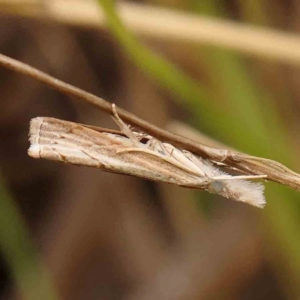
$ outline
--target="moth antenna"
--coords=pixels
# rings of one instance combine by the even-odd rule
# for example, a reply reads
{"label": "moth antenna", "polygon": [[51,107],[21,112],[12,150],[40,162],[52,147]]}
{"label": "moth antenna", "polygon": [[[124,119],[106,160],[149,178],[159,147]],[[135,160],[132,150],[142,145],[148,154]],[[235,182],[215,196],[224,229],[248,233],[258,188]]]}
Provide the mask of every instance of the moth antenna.
{"label": "moth antenna", "polygon": [[163,153],[165,155],[172,156],[167,154],[169,154],[164,144],[165,143],[161,143],[163,142],[157,140],[157,144],[159,144],[159,146],[160,146]]}

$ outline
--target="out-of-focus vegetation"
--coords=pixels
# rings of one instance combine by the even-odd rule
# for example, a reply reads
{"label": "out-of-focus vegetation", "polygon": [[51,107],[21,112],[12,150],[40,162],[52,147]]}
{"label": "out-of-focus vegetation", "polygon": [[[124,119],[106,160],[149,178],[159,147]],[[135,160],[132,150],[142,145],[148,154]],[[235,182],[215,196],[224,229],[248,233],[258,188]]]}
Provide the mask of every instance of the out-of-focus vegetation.
{"label": "out-of-focus vegetation", "polygon": [[29,234],[28,229],[21,216],[7,189],[4,185],[3,178],[1,178],[1,187],[0,185],[1,197],[0,222],[1,226],[0,243],[2,252],[6,259],[17,284],[20,288],[20,295],[26,299],[58,299],[55,294],[53,289],[50,285],[50,281],[47,273],[38,261],[38,256],[36,251],[32,245]]}
{"label": "out-of-focus vegetation", "polygon": [[[220,270],[211,263],[219,260],[222,255],[226,258],[219,264],[229,273],[231,268],[226,269],[227,264],[233,264],[234,271],[227,276],[221,277],[224,283],[220,285],[218,279],[221,274],[212,272],[211,277],[216,279],[215,291],[219,298],[224,288],[223,299],[255,299],[262,295],[258,292],[264,289],[258,285],[253,284],[257,289],[253,295],[240,292],[246,290],[247,282],[255,282],[255,278],[264,285],[273,287],[264,276],[259,274],[272,275],[275,279],[274,290],[270,290],[267,297],[284,297],[288,299],[297,299],[300,295],[300,193],[272,183],[266,185],[267,207],[262,211],[241,207],[236,204],[231,204],[226,208],[213,200],[212,196],[197,192],[193,194],[189,191],[183,192],[179,190],[172,191],[172,187],[155,187],[151,185],[148,191],[149,195],[145,195],[145,190],[130,181],[130,185],[116,181],[118,177],[107,177],[115,184],[102,185],[98,188],[96,183],[92,185],[93,179],[88,183],[79,183],[86,178],[80,174],[76,175],[79,181],[75,181],[71,168],[67,173],[67,178],[60,183],[61,187],[68,184],[64,192],[53,193],[51,200],[61,203],[61,209],[52,211],[52,218],[47,225],[51,228],[38,234],[50,240],[41,246],[46,248],[45,252],[51,252],[55,254],[45,254],[43,260],[54,262],[54,282],[61,290],[73,289],[82,291],[77,296],[89,294],[86,299],[95,299],[101,295],[105,299],[110,299],[114,293],[110,290],[116,286],[116,290],[122,291],[119,295],[132,295],[129,291],[137,289],[139,293],[139,287],[150,282],[149,286],[156,286],[151,280],[155,273],[164,274],[164,268],[166,257],[170,258],[175,250],[171,248],[170,254],[165,248],[166,243],[169,247],[176,244],[170,236],[176,237],[182,242],[174,248],[189,248],[185,254],[195,260],[195,268],[214,270]],[[115,9],[113,1],[105,0],[98,0],[99,9],[103,9],[109,26],[110,32],[117,41],[116,56],[126,53],[126,58],[122,57],[115,61],[124,66],[121,67],[116,63],[108,67],[114,57],[109,56],[109,46],[113,42],[106,40],[107,33],[100,31],[93,35],[79,28],[73,29],[71,33],[66,30],[59,34],[57,28],[48,28],[48,33],[54,33],[59,36],[49,36],[48,40],[40,34],[35,34],[34,28],[28,29],[26,22],[22,23],[21,30],[26,31],[28,35],[36,44],[48,63],[43,67],[48,67],[48,71],[63,76],[68,74],[73,82],[97,93],[103,93],[110,102],[119,101],[120,106],[125,105],[131,101],[135,104],[127,104],[133,109],[147,117],[148,112],[147,107],[152,114],[157,114],[157,120],[153,117],[153,122],[159,122],[162,115],[165,120],[169,118],[168,113],[162,112],[166,107],[171,107],[177,116],[207,134],[231,146],[248,153],[274,159],[285,164],[296,171],[300,171],[300,166],[298,154],[299,150],[298,134],[300,107],[298,103],[300,98],[300,91],[297,87],[299,73],[296,66],[285,66],[275,62],[245,56],[230,51],[204,45],[183,45],[173,40],[171,47],[164,41],[155,41],[151,47],[144,45],[145,40],[140,40],[122,24]],[[214,0],[194,1],[172,1],[168,0],[154,1],[144,1],[144,2],[187,12],[214,17],[232,19],[238,22],[246,22],[289,31],[299,31],[299,25],[296,18],[300,16],[300,7],[296,0],[284,1],[275,0],[271,4],[266,1],[218,1]],[[39,299],[32,291],[39,295],[40,290],[36,291],[28,286],[25,279],[31,280],[31,273],[38,286],[50,298],[54,297],[48,289],[48,281],[45,285],[44,274],[39,276],[38,257],[34,256],[29,245],[28,236],[25,226],[20,225],[20,217],[11,202],[7,192],[2,192],[1,198],[3,218],[1,229],[4,234],[0,234],[4,257],[8,262],[16,281],[26,294],[28,299]],[[88,224],[89,213],[87,207],[93,208],[94,203],[91,199],[85,206],[84,201],[89,198],[106,203],[110,203],[112,191],[103,196],[103,189],[113,188],[117,186],[138,190],[120,194],[126,199],[124,205],[120,204],[110,210],[108,214],[101,213],[104,222],[100,217],[98,222],[82,226],[88,233],[91,227],[95,229],[93,234],[84,233],[84,229],[79,229],[73,224],[82,222]],[[242,243],[246,237],[235,233],[236,227],[229,227],[233,230],[232,235],[238,238],[233,242],[242,248],[226,252],[229,258],[220,250],[219,256],[211,250],[213,254],[209,257],[203,256],[211,251],[205,252],[206,246],[210,249],[214,249],[216,241],[224,241],[218,246],[221,250],[226,241],[231,240],[230,230],[225,233],[216,234],[223,223],[218,224],[219,213],[224,218],[239,220],[236,224],[242,223],[241,228],[248,228],[241,232],[255,237],[249,240],[249,244],[246,242]],[[71,104],[65,103],[61,106],[55,103],[54,113],[67,117],[82,116],[85,121],[92,122],[95,118],[92,113],[88,113],[85,107],[67,107]],[[66,71],[62,67],[59,71],[55,71],[59,64],[60,58],[63,62],[61,47],[66,47],[64,52],[68,54],[68,47],[72,47],[73,54],[78,55],[78,60],[75,64],[80,70],[80,76],[76,77],[73,73],[78,71]],[[155,209],[151,207],[151,213],[147,212],[146,216],[153,220],[157,228],[154,230],[147,222],[147,217],[131,221],[142,210],[138,203],[127,199],[131,197],[150,203],[160,203]],[[201,284],[206,285],[200,274],[198,283],[193,277],[194,293],[197,296],[197,291],[194,285],[199,285],[198,296],[202,299],[215,299],[204,287],[201,291]],[[85,283],[80,287],[74,287],[75,280],[69,280],[61,274],[66,274],[72,278],[72,269],[74,273],[82,271]],[[5,38],[2,43],[7,47],[0,50],[12,55],[20,50],[7,42],[10,27],[6,25]],[[197,198],[198,203],[204,202],[210,206],[210,213],[203,217],[203,212],[196,210],[196,205],[191,204],[193,197]],[[3,112],[1,127],[3,131],[11,128],[8,115],[10,111],[15,112],[13,107]],[[231,258],[230,253],[240,254],[249,251],[249,256],[245,256],[246,259],[253,260],[253,267],[241,263],[242,258]],[[97,259],[102,262],[100,266],[106,271],[98,271],[93,274],[90,270],[87,277],[84,272],[85,266],[89,271],[90,265],[96,264]],[[35,113],[51,113],[51,108],[43,108],[42,98],[30,105],[36,105]],[[71,205],[72,199],[77,199],[73,217],[68,218],[69,216],[62,212],[67,205]],[[190,276],[189,269],[186,265],[182,268],[183,276],[182,282],[172,282],[172,275],[169,283],[172,287],[179,285]],[[126,245],[133,253],[138,252],[140,256],[130,258],[130,251],[123,250],[121,243],[118,239],[124,235],[126,239]],[[26,79],[11,80],[5,79],[4,83],[12,89],[18,89],[17,84]],[[175,292],[175,296],[166,292],[165,299],[191,299],[187,291],[181,298]],[[100,278],[104,278],[107,273],[111,274],[107,278],[111,278],[109,287],[102,287]],[[7,180],[14,181],[8,166],[4,165],[3,175],[7,174]],[[148,299],[147,294],[151,300],[151,292],[142,288],[143,296],[136,296],[137,299]],[[118,224],[114,232],[111,228],[114,220],[121,218],[126,226]],[[16,197],[22,204],[24,213],[30,223],[30,214],[26,213],[25,205],[22,201],[22,193]],[[107,58],[98,64],[95,48]],[[60,212],[61,227],[54,225],[56,219],[54,214],[58,211]],[[14,115],[27,122],[31,113],[23,115],[19,112]],[[49,179],[41,184],[49,184],[50,191],[52,185],[57,184],[54,179]],[[136,229],[142,223],[148,229],[137,234]],[[244,273],[243,265],[245,269],[246,279],[238,281],[239,276],[234,274]],[[99,249],[104,257],[93,256],[90,258],[89,252],[96,253]],[[101,44],[94,41],[97,35],[105,36]],[[211,239],[211,244],[203,246],[203,254],[199,241],[204,244],[207,239]],[[165,231],[162,235],[155,236],[151,230],[155,231],[158,227],[160,232]],[[194,249],[199,249],[199,257],[193,252],[193,238],[196,245]],[[53,232],[58,229],[67,233],[55,236]],[[49,48],[56,50],[57,54],[45,51],[47,43]],[[128,271],[125,266],[131,263],[136,267]],[[74,246],[80,244],[80,252],[65,244]],[[115,259],[124,268],[112,266]],[[143,282],[138,283],[139,272],[143,274]],[[94,285],[87,285],[88,278],[95,281]],[[167,264],[175,265],[176,259],[170,259]],[[47,216],[47,211],[40,210],[40,216]],[[107,229],[107,233],[103,230],[99,233],[98,225]],[[145,263],[152,260],[156,262],[151,267]],[[62,272],[60,268],[64,263],[67,271]],[[162,105],[162,99],[168,99],[168,104]],[[238,216],[234,219],[232,211],[246,218]],[[286,17],[287,12],[295,14],[290,18]],[[181,268],[174,268],[173,273],[180,272]],[[49,162],[41,166],[48,170]],[[35,64],[34,55],[28,60]],[[151,79],[152,83],[143,84],[147,79]],[[101,88],[94,87],[102,80]],[[142,86],[136,88],[135,79]],[[59,112],[64,109],[70,111],[64,114]],[[92,170],[87,176],[96,176]],[[102,205],[105,211],[111,206]],[[3,140],[7,139],[6,134],[2,134]],[[230,283],[229,277],[233,278],[234,283]],[[166,285],[164,276],[161,283]],[[69,60],[66,65],[74,65]],[[10,95],[7,87],[5,95]],[[124,95],[127,101],[121,102]],[[116,68],[120,74],[115,76]],[[69,263],[63,259],[67,257],[70,261]],[[181,65],[176,65],[175,61],[179,61]],[[112,83],[117,77],[118,83]],[[240,269],[235,264],[242,264]],[[84,249],[83,242],[88,244]],[[15,22],[23,22],[16,18]],[[32,51],[28,44],[28,52]],[[121,207],[125,212],[118,211]],[[70,59],[77,60],[77,56]],[[157,100],[150,100],[151,96]],[[266,264],[268,271],[264,271]],[[132,66],[132,61],[137,69]],[[5,73],[6,78],[10,73]],[[52,101],[50,96],[47,101]],[[147,242],[152,246],[147,247]],[[143,189],[144,193],[138,193]],[[199,231],[199,237],[195,232]],[[78,282],[81,277],[77,276]],[[19,45],[26,46],[19,42]],[[156,52],[161,52],[159,56]],[[35,96],[43,91],[39,91]],[[8,99],[3,99],[4,103]],[[36,164],[34,168],[39,168]],[[102,176],[112,176],[106,174]],[[4,191],[4,186],[0,187]],[[152,249],[147,252],[147,248]],[[99,292],[95,287],[99,287]],[[62,40],[66,38],[67,42]],[[51,245],[52,241],[55,246]],[[35,205],[34,201],[31,205]],[[10,208],[10,212],[6,211]],[[38,220],[35,224],[39,224]],[[87,234],[88,238],[84,238]]]}

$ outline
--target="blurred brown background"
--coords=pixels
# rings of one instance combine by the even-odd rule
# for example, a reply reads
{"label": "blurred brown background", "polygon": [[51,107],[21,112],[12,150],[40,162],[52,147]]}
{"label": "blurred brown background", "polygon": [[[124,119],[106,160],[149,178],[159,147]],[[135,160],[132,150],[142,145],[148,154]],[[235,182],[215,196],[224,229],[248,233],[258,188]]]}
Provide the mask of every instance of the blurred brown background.
{"label": "blurred brown background", "polygon": [[[109,116],[84,103],[66,97],[38,82],[0,67],[0,83],[1,104],[0,117],[0,161],[2,176],[7,188],[26,221],[30,236],[39,254],[39,259],[48,268],[56,290],[62,299],[246,299],[295,299],[299,296],[300,270],[290,268],[289,253],[285,252],[285,244],[273,239],[276,230],[270,225],[266,212],[216,196],[168,185],[154,183],[130,177],[105,173],[98,170],[33,159],[27,156],[28,142],[28,125],[31,118],[38,116],[50,116],[78,122],[112,128],[117,128]],[[165,90],[143,73],[124,53],[110,33],[104,29],[63,24],[50,20],[31,18],[3,10],[0,15],[0,52],[27,63],[56,77],[100,96],[163,128],[173,119],[189,123],[191,112],[185,105],[181,105]],[[251,73],[270,94],[278,96],[272,99],[279,110],[288,137],[294,145],[293,153],[299,153],[299,67],[248,57],[244,60],[251,68]],[[264,6],[264,17],[260,17],[248,1],[222,0],[224,18],[280,29],[295,33],[299,32],[300,5],[297,0],[262,2]],[[210,85],[209,64],[201,52],[195,54],[200,47],[143,36],[141,40],[154,51],[163,55],[204,85]],[[2,300],[21,297],[4,254],[1,259],[0,280],[0,293]],[[142,2],[179,10],[209,15],[209,10],[196,1],[149,1]],[[283,187],[280,202],[284,202],[292,192]],[[299,239],[300,228],[295,232],[280,232]],[[299,161],[289,167],[300,171]],[[293,210],[299,212],[299,203],[293,202]],[[204,125],[199,131],[212,134]],[[267,189],[276,189],[275,184],[267,184]]]}

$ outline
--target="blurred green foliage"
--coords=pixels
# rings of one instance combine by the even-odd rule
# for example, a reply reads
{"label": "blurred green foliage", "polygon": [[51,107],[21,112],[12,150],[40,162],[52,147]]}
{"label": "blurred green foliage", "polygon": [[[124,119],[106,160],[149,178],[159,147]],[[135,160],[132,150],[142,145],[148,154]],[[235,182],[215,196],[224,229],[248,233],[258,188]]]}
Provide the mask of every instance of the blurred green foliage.
{"label": "blurred green foliage", "polygon": [[28,232],[26,224],[23,219],[8,190],[4,183],[4,179],[0,175],[0,242],[1,250],[4,255],[10,271],[14,278],[23,298],[29,300],[38,300],[42,299],[49,300],[59,299],[55,294],[54,290],[51,286],[51,281],[45,269],[40,263],[37,252],[31,242],[31,239]]}

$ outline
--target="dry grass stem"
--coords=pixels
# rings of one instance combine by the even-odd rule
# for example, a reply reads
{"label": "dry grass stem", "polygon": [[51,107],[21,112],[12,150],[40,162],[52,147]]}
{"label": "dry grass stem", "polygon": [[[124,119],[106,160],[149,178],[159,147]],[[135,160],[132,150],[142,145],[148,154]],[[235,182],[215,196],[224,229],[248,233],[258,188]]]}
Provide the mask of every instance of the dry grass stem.
{"label": "dry grass stem", "polygon": [[[300,65],[300,39],[298,35],[275,30],[262,28],[230,21],[198,16],[191,14],[173,11],[154,7],[145,4],[141,5],[133,3],[121,2],[117,7],[119,15],[127,27],[138,34],[166,40],[175,40],[185,42],[197,43],[221,47],[254,56],[262,57],[290,64],[296,65]],[[0,8],[6,12],[25,15],[29,17],[42,18],[51,18],[59,22],[68,23],[73,25],[86,26],[101,27],[105,26],[105,18],[99,7],[95,1],[69,0],[49,0],[45,2],[33,0],[14,0],[13,2],[5,0],[0,0]],[[18,9],[18,5],[22,7],[22,9]]]}
{"label": "dry grass stem", "polygon": [[166,129],[175,134],[186,137],[197,142],[202,143],[210,147],[223,149],[222,148],[232,151],[239,152],[231,147],[213,139],[210,137],[200,132],[191,126],[179,121],[172,121],[167,124],[167,128]]}
{"label": "dry grass stem", "polygon": [[[275,161],[232,151],[225,149],[210,147],[205,145],[163,130],[153,125],[122,109],[117,109],[119,115],[125,122],[138,128],[143,132],[147,133],[163,142],[167,142],[181,149],[187,150],[205,159],[208,159],[213,162],[218,162],[230,168],[233,168],[250,175],[265,175],[267,179],[276,182],[283,184],[295,189],[300,190],[300,175],[296,173],[279,163]],[[17,72],[34,78],[59,91],[69,96],[75,97],[84,101],[88,102],[110,114],[113,115],[111,104],[103,99],[64,82],[53,77],[28,65],[8,57],[0,53],[0,65]]]}

